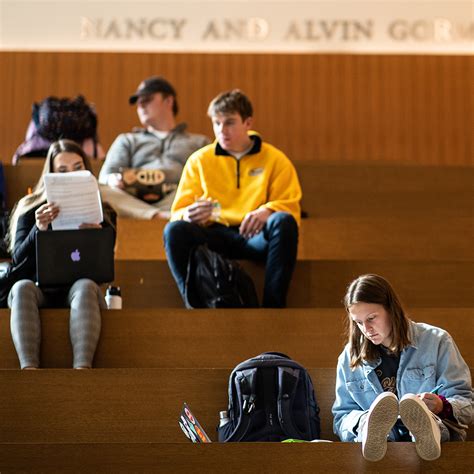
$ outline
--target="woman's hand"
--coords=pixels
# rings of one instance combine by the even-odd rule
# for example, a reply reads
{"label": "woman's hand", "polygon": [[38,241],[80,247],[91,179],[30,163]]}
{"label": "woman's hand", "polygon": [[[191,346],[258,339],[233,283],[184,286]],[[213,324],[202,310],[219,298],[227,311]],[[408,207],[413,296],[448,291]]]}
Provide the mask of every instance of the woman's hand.
{"label": "woman's hand", "polygon": [[427,406],[430,411],[435,414],[439,414],[443,409],[443,402],[439,396],[433,393],[427,392],[423,392],[425,393],[418,394],[418,396]]}
{"label": "woman's hand", "polygon": [[107,184],[108,186],[113,188],[124,189],[125,187],[124,181],[123,181],[122,177],[122,173],[111,173],[107,175]]}
{"label": "woman's hand", "polygon": [[101,224],[83,223],[79,226],[79,229],[98,229],[102,228],[102,226]]}
{"label": "woman's hand", "polygon": [[38,229],[42,231],[47,230],[50,223],[58,216],[59,212],[59,207],[54,203],[46,203],[41,206],[35,211],[35,222]]}

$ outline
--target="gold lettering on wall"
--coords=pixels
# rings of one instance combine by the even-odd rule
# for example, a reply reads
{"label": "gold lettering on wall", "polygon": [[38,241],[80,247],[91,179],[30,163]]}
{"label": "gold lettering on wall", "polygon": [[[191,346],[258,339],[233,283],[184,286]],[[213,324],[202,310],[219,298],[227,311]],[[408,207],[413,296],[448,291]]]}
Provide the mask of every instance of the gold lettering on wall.
{"label": "gold lettering on wall", "polygon": [[444,18],[437,18],[433,20],[424,20],[422,19],[411,21],[400,19],[395,20],[389,24],[388,30],[388,34],[391,39],[398,41],[408,41],[425,42],[429,41],[446,42],[467,40],[468,41],[474,39],[474,22],[467,25],[456,24],[449,20]]}
{"label": "gold lettering on wall", "polygon": [[166,18],[128,18],[121,20],[113,19],[108,21],[101,18],[97,19],[92,19],[82,16],[80,40],[95,39],[112,39],[129,40],[144,39],[165,40],[178,40],[182,39],[183,33],[183,29],[186,24],[186,19]]}
{"label": "gold lettering on wall", "polygon": [[[173,41],[190,41],[185,36],[185,28],[189,23],[186,18],[165,18],[161,17],[149,18],[138,18],[110,19],[81,17],[80,32],[80,40],[86,40]],[[303,20],[292,20],[280,31],[273,34],[282,35],[279,39],[289,43],[318,42],[349,42],[376,41],[374,35],[376,24],[374,19],[359,20],[351,19],[305,19]],[[408,42],[426,43],[431,42],[443,43],[469,41],[474,40],[474,23],[457,23],[445,18],[435,18],[434,20],[416,19],[410,20],[401,18],[392,20],[384,28],[383,32],[388,39],[397,43]],[[270,24],[268,20],[258,17],[231,19],[213,19],[208,22],[200,34],[200,40],[210,42],[263,42],[270,37]]]}
{"label": "gold lettering on wall", "polygon": [[264,18],[252,17],[254,18],[242,19],[235,19],[213,20],[208,23],[203,33],[202,38],[204,40],[209,40],[224,41],[235,40],[260,41],[266,39],[269,33],[269,24]]}
{"label": "gold lettering on wall", "polygon": [[284,38],[285,40],[300,41],[328,41],[332,40],[351,41],[370,40],[373,35],[373,20],[367,20],[363,22],[355,20],[322,20],[318,21],[312,20],[306,20],[302,21],[292,21],[289,25]]}

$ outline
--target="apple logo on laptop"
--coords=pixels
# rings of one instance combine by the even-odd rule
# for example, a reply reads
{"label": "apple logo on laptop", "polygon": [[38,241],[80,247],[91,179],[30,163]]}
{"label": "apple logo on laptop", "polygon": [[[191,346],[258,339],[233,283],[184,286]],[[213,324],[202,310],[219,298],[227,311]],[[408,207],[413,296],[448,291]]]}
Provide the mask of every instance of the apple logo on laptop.
{"label": "apple logo on laptop", "polygon": [[77,249],[75,249],[71,254],[71,259],[73,262],[77,262],[81,260],[80,251]]}

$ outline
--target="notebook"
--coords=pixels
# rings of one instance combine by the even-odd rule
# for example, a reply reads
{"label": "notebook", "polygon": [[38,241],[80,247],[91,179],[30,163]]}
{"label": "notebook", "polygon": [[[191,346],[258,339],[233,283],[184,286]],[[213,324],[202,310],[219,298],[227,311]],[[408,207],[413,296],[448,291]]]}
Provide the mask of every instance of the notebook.
{"label": "notebook", "polygon": [[81,278],[88,278],[98,283],[110,282],[114,280],[114,230],[110,227],[98,229],[60,230],[36,231],[36,275],[37,285],[41,287],[56,287],[70,285]]}

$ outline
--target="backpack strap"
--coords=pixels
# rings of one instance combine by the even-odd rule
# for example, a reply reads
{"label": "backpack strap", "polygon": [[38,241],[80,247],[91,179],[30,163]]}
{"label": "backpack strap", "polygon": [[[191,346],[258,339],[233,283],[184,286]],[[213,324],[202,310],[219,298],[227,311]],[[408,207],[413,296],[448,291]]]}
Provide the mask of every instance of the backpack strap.
{"label": "backpack strap", "polygon": [[237,372],[236,379],[240,387],[242,398],[243,403],[242,408],[243,413],[248,415],[255,409],[256,391],[256,384],[257,368],[251,368],[253,369],[248,369]]}
{"label": "backpack strap", "polygon": [[291,438],[305,439],[296,426],[293,421],[292,414],[291,405],[294,399],[300,375],[300,369],[279,366],[278,369],[278,414],[280,423],[283,430],[286,435]]}
{"label": "backpack strap", "polygon": [[233,433],[224,441],[229,442],[240,442],[246,435],[251,423],[251,412],[255,409],[256,393],[256,384],[257,368],[253,368],[235,372],[235,377],[234,381],[237,393],[237,400],[241,401],[239,411],[240,409],[240,422]]}

